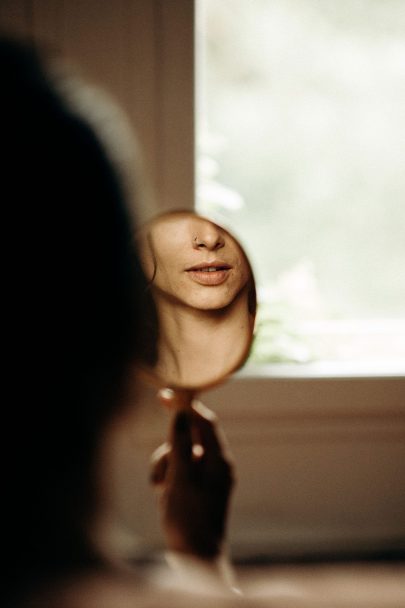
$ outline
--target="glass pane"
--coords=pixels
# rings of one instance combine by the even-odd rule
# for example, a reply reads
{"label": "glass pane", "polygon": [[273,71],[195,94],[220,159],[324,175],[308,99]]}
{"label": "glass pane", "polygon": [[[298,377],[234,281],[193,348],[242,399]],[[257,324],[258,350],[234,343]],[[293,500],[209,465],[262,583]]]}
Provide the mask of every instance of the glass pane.
{"label": "glass pane", "polygon": [[260,312],[253,362],[306,362],[316,360],[362,361],[405,361],[405,3],[400,0],[197,0],[197,123],[198,129],[197,210],[215,215],[239,235],[252,260],[259,285]]}

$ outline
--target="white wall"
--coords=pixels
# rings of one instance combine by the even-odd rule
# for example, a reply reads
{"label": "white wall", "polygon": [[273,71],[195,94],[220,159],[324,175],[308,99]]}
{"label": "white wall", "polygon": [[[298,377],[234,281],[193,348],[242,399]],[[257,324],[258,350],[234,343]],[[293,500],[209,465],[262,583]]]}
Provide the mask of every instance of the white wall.
{"label": "white wall", "polygon": [[[393,552],[405,547],[405,378],[295,380],[243,378],[233,378],[221,386],[201,394],[202,400],[218,414],[226,433],[235,460],[237,483],[232,507],[229,533],[233,556],[248,557],[264,555],[276,558],[301,555]],[[113,451],[110,479],[115,481],[114,510],[126,524],[128,533],[121,536],[131,546],[130,538],[134,531],[143,539],[147,548],[163,547],[153,491],[148,485],[148,461],[151,453],[165,438],[171,414],[160,407],[154,397],[154,389],[147,389],[141,400],[141,412],[123,425]]]}
{"label": "white wall", "polygon": [[243,378],[232,381],[205,396],[206,403],[219,410],[235,455],[239,480],[231,526],[231,538],[236,550],[242,554],[259,552],[284,555],[311,552],[338,552],[392,550],[405,545],[405,379],[382,378],[366,379],[267,379]]}

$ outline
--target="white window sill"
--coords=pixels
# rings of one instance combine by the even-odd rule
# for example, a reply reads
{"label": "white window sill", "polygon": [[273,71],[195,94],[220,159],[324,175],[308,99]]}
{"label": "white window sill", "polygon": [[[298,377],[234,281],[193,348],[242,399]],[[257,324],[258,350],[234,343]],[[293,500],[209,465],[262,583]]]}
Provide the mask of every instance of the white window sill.
{"label": "white window sill", "polygon": [[368,361],[322,361],[309,363],[299,364],[282,363],[278,364],[246,364],[244,368],[237,373],[235,377],[243,379],[265,378],[272,379],[282,378],[297,379],[329,379],[370,378],[405,378],[405,360],[398,360]]}

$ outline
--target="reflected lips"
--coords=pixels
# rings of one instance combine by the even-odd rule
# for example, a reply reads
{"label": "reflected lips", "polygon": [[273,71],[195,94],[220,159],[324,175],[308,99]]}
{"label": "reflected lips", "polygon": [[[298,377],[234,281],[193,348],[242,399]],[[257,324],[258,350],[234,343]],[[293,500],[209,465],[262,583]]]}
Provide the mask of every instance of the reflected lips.
{"label": "reflected lips", "polygon": [[229,275],[229,271],[233,268],[230,265],[220,261],[215,261],[213,262],[206,262],[198,264],[186,269],[187,273],[192,280],[202,285],[209,286],[218,286],[225,282]]}

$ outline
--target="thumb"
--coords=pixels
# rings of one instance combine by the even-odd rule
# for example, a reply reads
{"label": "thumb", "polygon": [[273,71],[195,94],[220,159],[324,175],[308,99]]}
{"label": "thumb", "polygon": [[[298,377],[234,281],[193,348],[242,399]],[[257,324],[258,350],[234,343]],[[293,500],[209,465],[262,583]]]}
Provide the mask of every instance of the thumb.
{"label": "thumb", "polygon": [[166,476],[169,462],[169,458],[171,450],[171,445],[167,442],[165,442],[154,451],[151,457],[150,465],[150,472],[149,476],[150,482],[154,485],[158,485],[164,483]]}

